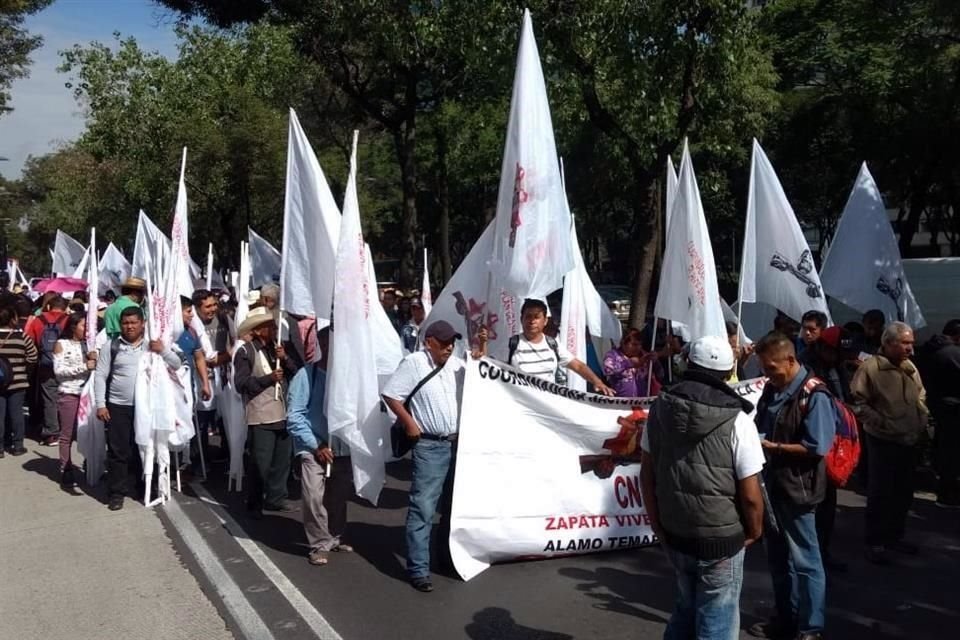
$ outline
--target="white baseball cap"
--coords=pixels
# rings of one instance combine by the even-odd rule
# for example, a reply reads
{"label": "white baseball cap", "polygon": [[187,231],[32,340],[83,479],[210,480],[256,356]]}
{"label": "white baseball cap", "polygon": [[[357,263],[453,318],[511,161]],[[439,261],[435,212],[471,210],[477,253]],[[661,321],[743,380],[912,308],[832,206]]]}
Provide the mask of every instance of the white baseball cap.
{"label": "white baseball cap", "polygon": [[704,336],[692,342],[689,347],[688,357],[689,361],[704,368],[716,371],[729,371],[733,369],[735,363],[732,349],[726,337],[712,336]]}

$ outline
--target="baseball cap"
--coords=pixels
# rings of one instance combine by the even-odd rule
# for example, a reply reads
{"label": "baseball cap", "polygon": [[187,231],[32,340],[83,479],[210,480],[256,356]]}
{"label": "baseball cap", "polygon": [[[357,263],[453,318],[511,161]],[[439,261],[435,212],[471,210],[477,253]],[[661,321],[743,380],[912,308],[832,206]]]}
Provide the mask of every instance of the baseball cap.
{"label": "baseball cap", "polygon": [[836,349],[840,349],[841,343],[842,331],[841,327],[834,325],[822,330],[818,339],[821,342]]}
{"label": "baseball cap", "polygon": [[425,338],[434,338],[445,343],[453,340],[462,338],[461,334],[455,331],[453,327],[447,322],[443,320],[438,320],[431,324],[427,329],[425,333]]}
{"label": "baseball cap", "polygon": [[689,345],[688,358],[690,362],[707,369],[715,371],[731,371],[734,367],[734,358],[732,349],[726,337],[712,336],[704,336],[694,341]]}

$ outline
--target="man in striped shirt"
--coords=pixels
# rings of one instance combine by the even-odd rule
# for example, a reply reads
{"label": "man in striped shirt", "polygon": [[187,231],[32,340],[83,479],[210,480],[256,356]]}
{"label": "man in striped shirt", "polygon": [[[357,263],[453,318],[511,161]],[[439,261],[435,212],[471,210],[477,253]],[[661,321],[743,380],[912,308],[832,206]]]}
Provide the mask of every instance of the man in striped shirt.
{"label": "man in striped shirt", "polygon": [[[15,300],[5,296],[0,305],[0,358],[3,362],[0,366],[3,378],[0,382],[0,445],[6,438],[6,434],[9,424],[11,453],[15,456],[23,455],[27,451],[23,445],[24,437],[24,420],[23,405],[28,383],[27,368],[36,364],[38,360],[38,351],[32,339],[19,330],[19,319],[14,306]],[[5,453],[2,446],[0,446],[0,458],[4,457]]]}
{"label": "man in striped shirt", "polygon": [[547,323],[547,307],[542,300],[527,298],[521,308],[521,320],[523,333],[512,337],[508,342],[506,354],[501,354],[501,360],[529,375],[553,382],[557,382],[557,372],[562,367],[577,373],[592,385],[596,393],[612,396],[616,393],[609,387],[584,363],[575,358],[561,343],[543,333]]}

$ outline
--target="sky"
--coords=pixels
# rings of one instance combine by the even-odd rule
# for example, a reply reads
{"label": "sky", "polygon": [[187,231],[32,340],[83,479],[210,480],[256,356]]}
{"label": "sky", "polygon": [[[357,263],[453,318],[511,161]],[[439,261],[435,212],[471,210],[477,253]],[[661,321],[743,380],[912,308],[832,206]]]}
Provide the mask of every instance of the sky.
{"label": "sky", "polygon": [[176,41],[172,14],[149,0],[57,0],[41,12],[26,19],[25,26],[33,34],[44,36],[44,45],[33,53],[29,77],[15,82],[11,90],[13,112],[0,116],[0,156],[9,160],[0,162],[0,174],[9,179],[19,179],[26,157],[42,155],[57,148],[61,144],[76,139],[83,129],[84,121],[82,110],[70,90],[65,87],[68,76],[55,71],[61,62],[58,52],[78,43],[84,44],[92,41],[114,43],[113,32],[118,31],[123,38],[133,36],[143,49],[174,57],[176,53]]}

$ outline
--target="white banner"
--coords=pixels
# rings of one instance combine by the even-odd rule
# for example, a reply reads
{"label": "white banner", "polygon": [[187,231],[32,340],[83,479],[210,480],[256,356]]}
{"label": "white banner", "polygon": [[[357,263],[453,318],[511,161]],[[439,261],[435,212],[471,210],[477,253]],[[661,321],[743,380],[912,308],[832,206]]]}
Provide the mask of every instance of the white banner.
{"label": "white banner", "polygon": [[266,240],[252,229],[248,227],[248,234],[250,269],[250,275],[249,288],[257,289],[267,284],[279,283],[281,275],[281,253]]}
{"label": "white banner", "polygon": [[81,264],[86,254],[86,248],[70,236],[59,230],[56,231],[54,248],[52,252],[52,273],[56,276],[74,276]]}
{"label": "white banner", "polygon": [[[640,438],[647,411],[654,398],[609,398],[574,390],[528,376],[491,359],[468,362],[463,398],[452,510],[450,548],[455,567],[463,580],[469,580],[493,563],[514,560],[530,560],[639,547],[656,542],[643,506],[640,489]],[[755,403],[766,380],[757,378],[734,386],[740,394]]]}

